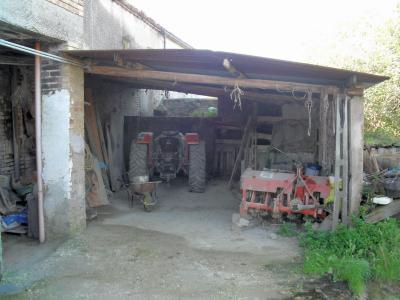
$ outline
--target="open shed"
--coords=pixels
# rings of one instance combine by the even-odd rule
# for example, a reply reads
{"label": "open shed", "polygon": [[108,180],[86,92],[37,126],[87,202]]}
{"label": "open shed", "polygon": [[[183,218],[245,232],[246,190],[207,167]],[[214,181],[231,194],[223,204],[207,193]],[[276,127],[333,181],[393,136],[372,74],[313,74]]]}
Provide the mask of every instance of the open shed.
{"label": "open shed", "polygon": [[[64,51],[66,55],[84,61],[86,78],[85,88],[96,89],[100,82],[114,82],[123,86],[152,90],[163,90],[218,97],[218,117],[200,122],[204,128],[199,129],[208,144],[207,155],[208,173],[230,175],[229,185],[239,178],[240,170],[249,167],[256,169],[270,168],[275,169],[288,169],[286,156],[303,163],[314,163],[321,166],[321,174],[343,180],[343,188],[336,184],[334,207],[333,213],[337,220],[340,213],[343,222],[347,223],[349,214],[357,212],[361,198],[362,176],[363,123],[363,90],[385,80],[386,77],[326,67],[232,53],[189,49],[167,49],[161,50],[147,49],[137,50]],[[132,139],[139,131],[147,129],[143,127],[133,129],[125,124],[125,140],[125,166],[127,150]],[[269,153],[268,145],[278,148],[285,153]],[[123,160],[117,173],[126,171]],[[173,121],[164,120],[160,122],[162,128]],[[126,120],[125,123],[138,124],[133,120]],[[157,118],[146,122],[154,124]],[[190,128],[189,124],[183,124],[183,128]]]}

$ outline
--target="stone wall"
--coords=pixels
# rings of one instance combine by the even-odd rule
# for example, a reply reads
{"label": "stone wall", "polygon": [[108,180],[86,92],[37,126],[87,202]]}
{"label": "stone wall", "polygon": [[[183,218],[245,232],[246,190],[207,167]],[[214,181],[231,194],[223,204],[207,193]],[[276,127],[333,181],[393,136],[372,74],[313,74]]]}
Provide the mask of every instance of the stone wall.
{"label": "stone wall", "polygon": [[84,0],[46,0],[68,11],[80,16],[83,16],[83,6]]}
{"label": "stone wall", "polygon": [[[0,3],[0,23],[6,24],[13,27],[17,30],[22,30],[27,33],[32,33],[33,36],[38,36],[42,40],[63,42],[68,42],[68,45],[75,48],[83,48],[83,28],[83,19],[82,15],[71,12],[71,10],[52,3],[47,0],[2,0]],[[57,2],[66,2],[67,0],[54,1]],[[77,0],[69,0],[74,3]]]}

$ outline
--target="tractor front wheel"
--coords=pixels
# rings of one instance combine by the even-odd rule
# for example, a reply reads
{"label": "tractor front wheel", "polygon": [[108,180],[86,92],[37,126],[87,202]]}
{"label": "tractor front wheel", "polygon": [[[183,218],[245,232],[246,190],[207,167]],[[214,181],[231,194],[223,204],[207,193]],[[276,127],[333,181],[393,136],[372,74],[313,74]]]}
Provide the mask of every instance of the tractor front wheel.
{"label": "tractor front wheel", "polygon": [[205,191],[206,177],[206,164],[205,145],[202,140],[199,144],[193,145],[189,145],[189,173],[188,171],[189,179],[190,192],[197,192],[201,193]]}
{"label": "tractor front wheel", "polygon": [[130,183],[136,182],[136,177],[141,176],[149,176],[148,163],[148,144],[140,144],[136,143],[136,140],[133,140],[131,145],[129,159],[129,170],[128,174]]}

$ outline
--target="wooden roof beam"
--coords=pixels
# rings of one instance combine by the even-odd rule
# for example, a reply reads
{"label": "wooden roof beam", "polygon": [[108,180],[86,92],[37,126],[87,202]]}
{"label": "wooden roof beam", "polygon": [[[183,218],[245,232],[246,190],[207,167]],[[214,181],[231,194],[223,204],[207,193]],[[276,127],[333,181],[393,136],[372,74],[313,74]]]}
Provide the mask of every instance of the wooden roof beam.
{"label": "wooden roof beam", "polygon": [[[231,89],[226,90],[222,87],[215,87],[198,85],[192,84],[178,83],[174,84],[170,82],[150,80],[143,81],[126,78],[117,78],[121,81],[128,84],[132,84],[136,88],[147,89],[162,90],[166,90],[178,92],[196,94],[215,97],[229,97]],[[257,101],[262,103],[271,102],[279,102],[281,103],[298,101],[290,95],[278,94],[273,94],[252,92],[244,90],[244,94],[241,99],[248,100]]]}
{"label": "wooden roof beam", "polygon": [[316,93],[320,93],[324,88],[333,91],[337,90],[337,87],[311,84],[307,84],[257,79],[250,79],[230,78],[218,76],[195,74],[191,74],[172,72],[167,72],[147,70],[130,70],[117,67],[103,66],[98,66],[94,65],[87,68],[86,72],[93,74],[132,78],[141,79],[168,81],[176,83],[190,83],[218,85],[232,87],[237,84],[242,88],[252,88],[268,90],[274,90],[278,89],[283,90],[289,90],[310,91]]}

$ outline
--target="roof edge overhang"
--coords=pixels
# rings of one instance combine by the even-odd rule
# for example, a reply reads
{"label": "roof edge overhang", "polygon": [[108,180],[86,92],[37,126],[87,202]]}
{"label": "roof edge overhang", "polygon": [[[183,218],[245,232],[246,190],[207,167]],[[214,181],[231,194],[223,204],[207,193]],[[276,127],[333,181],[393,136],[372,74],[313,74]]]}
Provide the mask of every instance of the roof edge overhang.
{"label": "roof edge overhang", "polygon": [[[136,49],[132,50],[68,50],[63,53],[85,61],[87,66],[86,72],[92,74],[136,80],[146,86],[146,81],[151,81],[153,86],[157,86],[157,82],[164,83],[190,85],[202,85],[223,88],[237,86],[249,89],[299,91],[309,91],[317,93],[324,89],[330,91],[346,90],[350,94],[362,94],[363,90],[388,79],[389,77],[322,66],[226,52],[216,52],[208,50],[186,49]],[[160,89],[165,89],[165,84],[160,84]]]}

